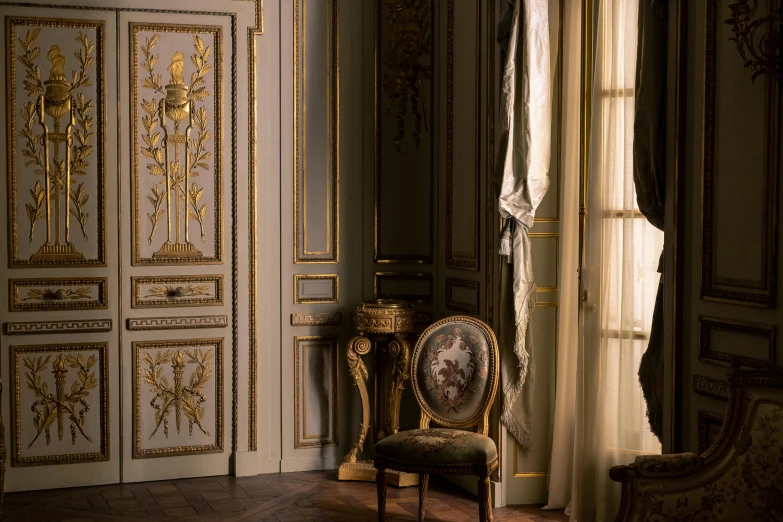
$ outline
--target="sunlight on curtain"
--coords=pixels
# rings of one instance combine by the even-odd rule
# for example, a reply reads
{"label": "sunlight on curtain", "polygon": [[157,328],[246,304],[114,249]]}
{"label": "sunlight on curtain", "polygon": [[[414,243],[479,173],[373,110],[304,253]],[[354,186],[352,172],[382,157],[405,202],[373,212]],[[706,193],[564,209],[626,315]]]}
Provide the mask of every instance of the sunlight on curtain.
{"label": "sunlight on curtain", "polygon": [[[640,360],[648,344],[654,304],[659,282],[658,261],[663,244],[663,233],[651,226],[638,209],[633,181],[633,131],[639,0],[602,0],[599,5],[592,107],[592,120],[588,185],[586,245],[586,299],[583,320],[583,356],[587,370],[584,385],[595,391],[584,424],[593,423],[593,441],[584,451],[595,451],[595,456],[582,455],[594,465],[582,469],[594,471],[595,521],[612,521],[619,505],[620,488],[607,477],[610,466],[629,463],[639,454],[661,453],[661,445],[649,429],[645,413],[646,407],[637,376]],[[591,493],[589,485],[581,489],[580,501],[586,500]],[[580,509],[580,520],[591,520],[590,513]]]}

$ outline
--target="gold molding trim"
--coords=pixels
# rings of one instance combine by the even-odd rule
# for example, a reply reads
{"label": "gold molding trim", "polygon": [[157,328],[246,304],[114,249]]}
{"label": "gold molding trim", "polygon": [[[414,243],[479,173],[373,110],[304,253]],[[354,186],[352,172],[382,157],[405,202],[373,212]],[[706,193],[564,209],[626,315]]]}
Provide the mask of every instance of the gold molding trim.
{"label": "gold molding trim", "polygon": [[[496,30],[486,30],[487,63],[485,71],[487,80],[486,105],[486,127],[487,141],[485,151],[486,163],[485,202],[484,213],[486,238],[485,243],[485,319],[493,328],[497,327],[494,316],[494,304],[496,288],[494,276],[496,270],[499,277],[499,257],[497,253],[496,242],[500,232],[500,227],[495,226],[499,219],[495,211],[494,162],[495,149],[494,136],[495,106],[495,81],[497,73],[495,69]],[[495,0],[488,0],[487,6],[488,18],[487,27],[495,28]],[[502,451],[502,445],[498,443],[498,448]]]}
{"label": "gold molding trim", "polygon": [[763,191],[765,196],[761,202],[761,212],[764,217],[763,230],[761,279],[757,281],[728,277],[720,277],[714,273],[715,265],[714,251],[717,240],[713,220],[716,212],[714,196],[716,188],[715,169],[716,124],[717,56],[718,50],[719,0],[707,0],[707,9],[705,56],[703,151],[701,268],[702,272],[701,298],[709,300],[751,306],[774,308],[776,304],[778,227],[777,212],[778,201],[779,143],[781,132],[780,107],[780,89],[772,75],[767,77],[766,119],[767,138],[765,146],[766,168]]}
{"label": "gold molding trim", "polygon": [[[448,277],[445,279],[446,309],[474,314],[479,314],[480,302],[480,291],[479,289],[480,283],[476,281]],[[476,295],[476,304],[455,301],[453,297],[453,291],[455,287],[474,290]]]}
{"label": "gold molding trim", "polygon": [[[132,219],[131,266],[165,265],[203,265],[223,263],[223,174],[222,150],[223,130],[223,112],[223,76],[222,65],[223,28],[219,26],[205,26],[178,24],[166,24],[130,23],[131,41],[131,82],[133,86],[131,98],[131,125],[133,158],[132,195]],[[154,254],[147,257],[141,256],[141,233],[140,220],[141,204],[139,191],[141,168],[140,164],[139,113],[140,101],[139,84],[139,47],[138,34],[143,31],[150,31],[159,33],[188,34],[194,35],[207,34],[213,36],[214,82],[212,125],[211,129],[214,133],[211,178],[214,203],[213,220],[214,256],[204,256],[193,248],[188,250],[187,245],[193,246],[185,236],[185,243],[174,243],[164,242],[163,247],[170,246],[165,256],[158,257]],[[236,86],[236,73],[232,72],[231,87]],[[187,216],[185,223],[189,221]]]}
{"label": "gold molding trim", "polygon": [[[105,186],[106,180],[104,165],[106,112],[105,87],[105,22],[100,20],[51,19],[28,17],[6,17],[6,33],[9,39],[6,59],[7,87],[8,127],[11,131],[7,137],[10,153],[8,158],[9,184],[9,203],[8,212],[9,234],[9,268],[32,267],[95,266],[106,266],[105,221]],[[91,194],[97,201],[96,233],[98,246],[96,259],[87,258],[77,252],[66,237],[66,244],[51,245],[46,239],[42,248],[47,247],[50,252],[36,259],[18,259],[19,228],[17,221],[17,162],[16,119],[19,113],[16,104],[16,58],[15,47],[19,40],[16,34],[16,25],[29,25],[39,27],[85,29],[92,29],[96,31],[94,63],[96,80],[95,85],[96,96],[95,105],[95,137],[92,144],[96,152],[97,176],[95,187],[97,193]],[[69,218],[70,197],[85,197],[82,193],[78,196],[69,196],[66,200],[66,222]],[[49,189],[45,180],[45,189]],[[59,230],[57,236],[59,241]]]}
{"label": "gold molding trim", "polygon": [[[92,278],[9,279],[9,307],[12,312],[29,311],[89,310],[107,309],[108,298],[107,293],[108,278],[103,277],[96,277]],[[74,292],[60,287],[78,287]],[[28,294],[23,296],[20,292],[29,288]],[[84,289],[89,290],[88,294]]]}
{"label": "gold molding trim", "polygon": [[[699,316],[699,361],[731,367],[734,360],[739,360],[743,367],[759,370],[768,370],[776,365],[776,326],[711,317]],[[713,330],[764,338],[768,343],[768,356],[767,360],[746,356],[741,356],[712,349],[710,335]]]}
{"label": "gold molding trim", "polygon": [[326,241],[327,249],[323,251],[309,251],[307,246],[308,230],[307,193],[307,128],[306,121],[307,109],[305,84],[307,71],[306,54],[306,24],[307,0],[294,0],[294,62],[293,66],[294,76],[294,226],[294,264],[315,263],[335,263],[339,261],[339,184],[340,160],[339,37],[339,0],[330,0],[331,44],[329,49],[330,65],[328,88],[329,95],[327,102],[331,101],[329,122],[327,133],[331,142],[331,160],[328,167],[326,195],[328,202],[326,216]]}
{"label": "gold molding trim", "polygon": [[[382,55],[382,8],[389,3],[375,0],[375,18],[374,107],[375,111],[374,128],[375,139],[374,150],[375,157],[374,174],[374,209],[373,228],[374,232],[373,251],[373,259],[375,263],[383,264],[388,263],[432,264],[433,260],[435,218],[433,205],[430,205],[429,220],[429,252],[425,254],[390,254],[382,251],[381,198],[381,181],[382,177],[381,166],[381,119],[386,110],[386,104],[381,102],[381,96],[383,89],[383,69],[384,59]],[[429,175],[429,195],[434,196],[435,186],[434,177],[434,132],[430,132],[430,138],[427,143],[430,150]],[[430,27],[426,28],[431,36],[435,34],[434,0],[423,0],[427,5],[429,12],[429,23]],[[433,115],[434,111],[430,109],[425,118],[425,126],[432,130],[434,120]],[[434,81],[430,80],[430,85],[428,91],[430,106],[434,100]],[[429,45],[432,54],[432,41]],[[435,65],[433,60],[430,65]]]}
{"label": "gold molding trim", "polygon": [[[108,461],[110,457],[109,424],[108,418],[109,400],[108,343],[74,343],[72,344],[10,346],[11,380],[14,392],[13,396],[11,441],[12,445],[12,467],[21,467],[41,465],[54,465],[76,463],[90,463]],[[98,351],[98,356],[96,361],[101,382],[97,385],[99,397],[97,403],[101,409],[99,427],[100,451],[91,453],[80,453],[26,457],[22,456],[21,396],[20,363],[19,358],[24,354],[65,354],[80,351]],[[66,382],[62,386],[68,383],[67,378],[69,372],[64,372]]]}
{"label": "gold molding trim", "polygon": [[22,322],[5,322],[5,331],[6,335],[25,335],[58,334],[91,333],[110,332],[112,329],[112,319],[90,319],[86,320],[58,321]]}
{"label": "gold molding trim", "polygon": [[[176,341],[136,341],[132,343],[133,357],[133,429],[134,437],[132,459],[138,459],[176,456],[183,455],[198,455],[223,452],[223,347],[224,341],[221,337],[213,339],[199,339]],[[141,402],[142,368],[141,352],[145,349],[182,349],[201,347],[214,350],[214,367],[211,372],[215,387],[214,396],[215,420],[214,432],[215,444],[151,448],[145,449],[141,447],[142,441],[141,416],[142,406]]]}
{"label": "gold molding trim", "polygon": [[[199,306],[218,306],[223,305],[223,274],[192,276],[136,276],[131,278],[132,294],[131,308],[165,308]],[[156,288],[155,295],[141,296],[142,286],[149,284],[163,285]],[[204,285],[213,285],[214,291],[211,296]],[[183,284],[187,286],[174,286]]]}
{"label": "gold molding trim", "polygon": [[[294,304],[315,304],[334,303],[338,302],[339,286],[339,281],[338,274],[294,274]],[[300,288],[300,283],[304,281],[331,281],[332,284],[331,295],[326,297],[319,296],[317,297],[305,297],[301,295]]]}
{"label": "gold molding trim", "polygon": [[[428,304],[432,304],[433,300],[433,274],[429,273],[409,272],[374,272],[373,295],[373,299],[398,300],[403,300],[411,303]],[[390,292],[388,293],[383,293],[380,288],[383,281],[422,281],[428,283],[428,290],[427,294],[407,294]]]}
{"label": "gold molding trim", "polygon": [[[339,400],[338,391],[338,358],[339,352],[337,335],[328,335],[324,336],[294,336],[294,358],[295,430],[295,438],[294,445],[295,449],[335,446],[339,445],[339,411],[338,404]],[[312,436],[308,436],[306,419],[307,411],[307,387],[306,379],[301,378],[303,366],[300,362],[300,358],[305,354],[307,347],[303,344],[312,341],[328,342],[332,352],[332,391],[331,425],[332,438],[327,434]]]}
{"label": "gold molding trim", "polygon": [[290,324],[295,327],[306,326],[339,326],[342,322],[342,312],[326,313],[308,312],[306,313],[292,313],[290,319]]}
{"label": "gold molding trim", "polygon": [[132,331],[161,330],[191,329],[212,328],[224,328],[228,327],[228,316],[224,315],[207,315],[203,316],[152,317],[138,318],[131,318],[127,319],[127,330]]}
{"label": "gold molding trim", "polygon": [[730,385],[726,380],[715,379],[700,375],[693,375],[693,391],[698,394],[707,396],[723,400],[728,400],[730,392]]}
{"label": "gold molding trim", "polygon": [[[474,148],[475,158],[473,188],[474,192],[473,203],[472,251],[467,256],[454,251],[454,139],[454,36],[455,0],[448,0],[447,8],[446,85],[447,94],[446,99],[446,249],[445,263],[449,268],[479,271],[480,213],[480,192],[481,164],[480,160],[481,118],[480,102],[481,98],[481,6],[479,0],[474,0],[475,12],[474,20],[475,26],[475,59],[474,84],[475,94],[473,110],[475,121],[474,130]],[[468,312],[477,314],[479,310]]]}
{"label": "gold molding trim", "polygon": [[712,445],[715,440],[710,435],[710,430],[717,427],[717,431],[715,434],[715,439],[723,426],[725,415],[699,409],[697,412],[698,436],[698,446],[700,455],[706,452]]}

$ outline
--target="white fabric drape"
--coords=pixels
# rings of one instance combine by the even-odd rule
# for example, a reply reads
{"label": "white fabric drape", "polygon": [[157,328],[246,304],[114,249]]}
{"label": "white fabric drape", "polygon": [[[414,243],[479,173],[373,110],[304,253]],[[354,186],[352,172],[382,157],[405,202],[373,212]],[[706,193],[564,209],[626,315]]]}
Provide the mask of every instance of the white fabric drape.
{"label": "white fabric drape", "polygon": [[500,278],[513,285],[514,340],[512,345],[502,346],[501,361],[502,411],[500,420],[523,448],[529,449],[532,414],[530,407],[534,381],[527,376],[532,367],[531,336],[528,327],[530,316],[535,305],[536,289],[532,268],[531,247],[528,231],[533,225],[535,213],[549,186],[549,168],[551,141],[551,87],[548,0],[515,0],[506,64],[503,70],[498,128],[499,141],[497,183],[499,187],[499,210],[504,222],[500,253],[507,257],[513,268],[513,277]]}
{"label": "white fabric drape", "polygon": [[[639,0],[600,0],[597,10],[596,48],[591,105],[592,119],[587,182],[587,207],[579,339],[576,349],[559,342],[558,361],[570,355],[576,362],[576,369],[558,367],[557,395],[565,387],[562,371],[570,370],[577,383],[573,403],[557,400],[555,431],[573,429],[571,520],[582,522],[606,522],[614,520],[619,504],[620,487],[609,479],[608,472],[612,466],[633,461],[636,454],[660,452],[660,444],[649,430],[645,414],[646,408],[637,377],[639,364],[647,344],[658,281],[657,265],[664,235],[649,224],[638,210],[633,182],[633,136],[635,68],[638,32],[637,21]],[[557,507],[565,499],[554,496],[549,507]]]}

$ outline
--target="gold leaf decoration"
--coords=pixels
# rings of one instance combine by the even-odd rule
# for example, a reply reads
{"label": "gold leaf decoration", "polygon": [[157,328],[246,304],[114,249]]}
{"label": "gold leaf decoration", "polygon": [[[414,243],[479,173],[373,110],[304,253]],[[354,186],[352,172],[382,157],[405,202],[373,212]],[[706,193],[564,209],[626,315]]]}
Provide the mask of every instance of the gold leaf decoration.
{"label": "gold leaf decoration", "polygon": [[[96,388],[97,383],[93,369],[97,360],[93,354],[86,361],[82,354],[59,355],[55,359],[50,356],[26,357],[22,359],[27,387],[34,392],[36,399],[30,407],[35,413],[33,420],[36,434],[28,446],[29,450],[44,433],[47,447],[51,444],[51,427],[56,421],[58,439],[62,442],[66,423],[69,424],[72,444],[76,444],[78,433],[89,442],[93,442],[86,430],[85,414],[91,409],[88,400],[90,390]],[[41,375],[52,361],[50,368],[55,380],[55,390],[50,393],[48,384]],[[66,384],[69,374],[69,368],[76,370],[76,376],[70,387],[70,392],[66,392]]]}
{"label": "gold leaf decoration", "polygon": [[[180,433],[183,415],[188,420],[188,434],[192,436],[193,428],[197,426],[204,435],[211,436],[202,423],[205,411],[202,405],[208,400],[203,390],[211,378],[212,350],[186,349],[182,350],[158,351],[153,359],[149,352],[144,352],[144,361],[148,367],[144,371],[144,382],[150,386],[150,392],[155,394],[149,405],[155,410],[155,427],[148,439],[153,438],[162,425],[165,438],[169,436],[169,418],[173,408],[177,433]],[[168,378],[163,373],[163,364],[171,367],[173,375],[173,386],[169,384]],[[196,365],[186,384],[184,379],[186,364]]]}

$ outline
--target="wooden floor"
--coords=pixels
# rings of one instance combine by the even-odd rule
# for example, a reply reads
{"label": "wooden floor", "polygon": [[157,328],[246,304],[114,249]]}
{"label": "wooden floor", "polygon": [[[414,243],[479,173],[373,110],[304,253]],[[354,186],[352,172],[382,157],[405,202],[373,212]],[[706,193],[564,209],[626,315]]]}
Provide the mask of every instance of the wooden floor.
{"label": "wooden floor", "polygon": [[[6,494],[0,518],[3,522],[29,521],[42,522],[122,522],[183,520],[194,521],[267,521],[271,522],[320,521],[377,521],[376,489],[374,484],[336,481],[335,472],[301,472],[240,478],[228,477],[214,477]],[[479,520],[476,498],[445,481],[432,477],[427,505],[427,520],[470,521]],[[387,521],[417,521],[418,487],[400,489],[389,487],[387,505]],[[543,511],[536,507],[516,506],[493,510],[497,521],[542,522],[568,520],[561,512]]]}

